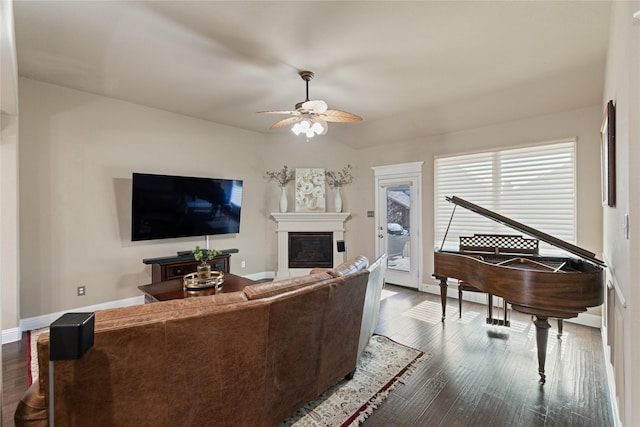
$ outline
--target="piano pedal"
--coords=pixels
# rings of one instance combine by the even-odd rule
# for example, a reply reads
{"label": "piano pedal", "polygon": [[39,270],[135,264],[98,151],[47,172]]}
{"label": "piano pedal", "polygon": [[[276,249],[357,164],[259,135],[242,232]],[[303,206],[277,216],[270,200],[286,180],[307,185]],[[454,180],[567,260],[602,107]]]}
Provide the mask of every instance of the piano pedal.
{"label": "piano pedal", "polygon": [[496,319],[486,318],[486,323],[492,325],[497,326],[501,326],[510,327],[510,321],[508,320]]}

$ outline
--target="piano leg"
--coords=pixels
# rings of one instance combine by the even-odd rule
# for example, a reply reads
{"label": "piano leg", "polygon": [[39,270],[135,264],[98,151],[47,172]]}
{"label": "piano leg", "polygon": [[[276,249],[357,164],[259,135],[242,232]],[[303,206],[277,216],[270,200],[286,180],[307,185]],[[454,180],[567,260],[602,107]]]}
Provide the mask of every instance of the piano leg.
{"label": "piano leg", "polygon": [[441,320],[443,323],[446,315],[446,311],[447,289],[448,287],[447,282],[447,278],[445,277],[437,277],[440,281],[440,292],[441,296],[442,314]]}
{"label": "piano leg", "polygon": [[558,333],[557,337],[560,338],[562,337],[563,331],[563,319],[558,319]]}
{"label": "piano leg", "polygon": [[548,337],[548,333],[550,326],[548,318],[536,315],[536,319],[534,323],[536,327],[536,335],[538,358],[539,372],[540,378],[539,383],[543,385],[546,381],[545,372],[546,353]]}
{"label": "piano leg", "polygon": [[507,300],[503,298],[503,314],[504,318],[503,325],[507,327],[510,327],[510,321],[508,317],[508,313],[507,308],[508,310]]}
{"label": "piano leg", "polygon": [[493,295],[489,293],[488,294],[488,303],[487,316],[486,323],[489,324],[494,324],[493,311]]}

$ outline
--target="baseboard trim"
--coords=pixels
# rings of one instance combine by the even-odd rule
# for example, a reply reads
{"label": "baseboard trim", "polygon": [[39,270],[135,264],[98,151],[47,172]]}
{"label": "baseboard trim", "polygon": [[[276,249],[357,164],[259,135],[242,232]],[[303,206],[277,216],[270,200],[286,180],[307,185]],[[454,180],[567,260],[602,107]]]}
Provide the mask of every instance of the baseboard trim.
{"label": "baseboard trim", "polygon": [[616,393],[615,374],[610,357],[610,346],[607,344],[606,339],[608,333],[606,325],[603,325],[601,331],[601,336],[604,355],[608,389],[609,397],[611,403],[614,421],[614,427],[623,427],[623,423],[621,422],[618,401],[618,397]]}
{"label": "baseboard trim", "polygon": [[[21,319],[19,323],[19,328],[14,328],[17,330],[9,335],[3,330],[3,344],[20,340],[23,332],[47,326],[64,314],[71,312],[93,312],[99,310],[124,307],[136,305],[144,304],[144,296],[139,296],[88,306],[80,307],[63,311],[38,316],[29,318]],[[5,342],[5,335],[12,340]]]}
{"label": "baseboard trim", "polygon": [[268,279],[274,279],[275,277],[275,272],[273,271],[264,271],[266,272],[255,273],[241,276],[243,277],[251,280],[258,281]]}
{"label": "baseboard trim", "polygon": [[[565,322],[573,323],[599,329],[601,328],[602,320],[601,316],[595,315],[588,313],[581,313],[575,318],[565,319]],[[463,300],[487,305],[486,294],[475,292],[463,292]],[[440,295],[440,285],[423,284],[421,290],[430,293]],[[447,290],[447,297],[457,300],[458,298],[458,291],[456,286],[449,286]]]}
{"label": "baseboard trim", "polygon": [[2,344],[10,343],[12,342],[19,341],[21,338],[22,334],[20,328],[10,328],[12,329],[3,330],[2,333]]}
{"label": "baseboard trim", "polygon": [[[67,310],[38,316],[29,318],[21,319],[18,328],[7,329],[2,331],[2,344],[5,344],[21,340],[23,332],[44,327],[49,325],[65,313],[74,312],[93,312],[93,311],[144,304],[144,297],[142,295],[125,299]],[[266,271],[241,276],[255,281],[275,278],[275,271]]]}

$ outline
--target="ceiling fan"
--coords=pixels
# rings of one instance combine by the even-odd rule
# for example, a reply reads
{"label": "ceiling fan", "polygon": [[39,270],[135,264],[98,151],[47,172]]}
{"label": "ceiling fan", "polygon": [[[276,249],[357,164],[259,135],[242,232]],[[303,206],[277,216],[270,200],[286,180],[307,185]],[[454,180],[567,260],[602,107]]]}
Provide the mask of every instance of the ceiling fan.
{"label": "ceiling fan", "polygon": [[299,75],[306,83],[306,97],[305,101],[297,103],[294,111],[263,111],[258,113],[265,114],[288,114],[292,116],[288,118],[281,120],[272,125],[271,129],[281,128],[285,126],[292,125],[292,131],[297,135],[304,132],[308,138],[313,136],[326,134],[328,129],[328,122],[354,122],[361,121],[362,118],[354,114],[338,110],[328,109],[327,102],[320,100],[309,100],[309,81],[314,77],[314,73],[310,71],[300,71]]}

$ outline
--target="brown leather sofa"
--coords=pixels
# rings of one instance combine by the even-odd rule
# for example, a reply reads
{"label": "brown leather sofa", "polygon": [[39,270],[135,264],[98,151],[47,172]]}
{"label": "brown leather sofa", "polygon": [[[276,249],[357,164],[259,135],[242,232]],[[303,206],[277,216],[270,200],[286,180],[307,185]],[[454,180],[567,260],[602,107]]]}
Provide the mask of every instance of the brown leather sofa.
{"label": "brown leather sofa", "polygon": [[[362,330],[370,336],[371,322],[370,314],[363,323],[363,311],[369,275],[367,258],[360,256],[330,270],[290,279],[252,285],[239,292],[163,302],[96,312],[94,345],[80,360],[55,362],[55,426],[274,426],[300,407],[355,370]],[[16,426],[48,426],[48,334],[42,334],[38,341],[39,378],[29,389],[15,411]]]}

